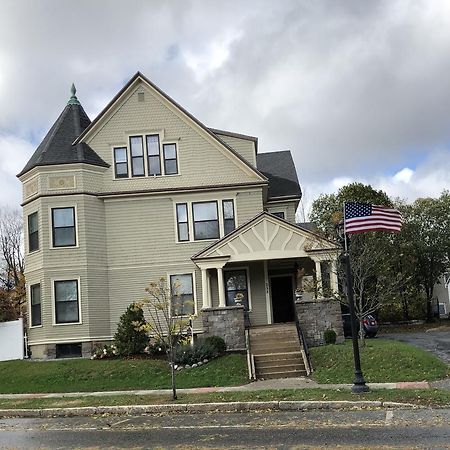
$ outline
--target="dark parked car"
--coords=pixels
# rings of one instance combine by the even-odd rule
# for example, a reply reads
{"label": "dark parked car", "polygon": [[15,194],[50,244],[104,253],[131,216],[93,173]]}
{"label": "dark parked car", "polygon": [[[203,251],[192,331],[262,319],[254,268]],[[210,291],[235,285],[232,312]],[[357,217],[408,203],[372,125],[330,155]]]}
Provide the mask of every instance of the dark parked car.
{"label": "dark parked car", "polygon": [[[371,338],[375,337],[378,331],[378,324],[375,318],[371,315],[364,316],[363,323],[364,337]],[[352,335],[351,328],[350,313],[343,313],[342,316],[344,335],[346,337],[351,337]]]}

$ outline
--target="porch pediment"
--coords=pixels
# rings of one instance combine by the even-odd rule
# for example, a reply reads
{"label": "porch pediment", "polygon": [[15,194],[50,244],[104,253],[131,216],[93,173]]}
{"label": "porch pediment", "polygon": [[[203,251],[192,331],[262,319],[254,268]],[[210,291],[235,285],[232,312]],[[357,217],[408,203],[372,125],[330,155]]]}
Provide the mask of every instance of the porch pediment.
{"label": "porch pediment", "polygon": [[336,253],[336,244],[316,234],[297,226],[266,212],[262,212],[251,220],[245,223],[228,235],[214,243],[192,257],[193,262],[218,259],[233,262],[310,257],[314,254],[321,255]]}

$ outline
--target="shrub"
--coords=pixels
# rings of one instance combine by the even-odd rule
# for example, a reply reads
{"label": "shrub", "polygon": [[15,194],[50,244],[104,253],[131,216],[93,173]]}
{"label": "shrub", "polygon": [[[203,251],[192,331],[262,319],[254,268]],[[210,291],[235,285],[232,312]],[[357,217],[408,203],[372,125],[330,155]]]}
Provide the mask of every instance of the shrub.
{"label": "shrub", "polygon": [[324,338],[325,344],[335,344],[337,336],[335,331],[331,329],[329,329],[324,332]]}
{"label": "shrub", "polygon": [[204,343],[211,345],[217,350],[218,354],[221,354],[225,352],[226,348],[226,344],[224,340],[221,337],[217,336],[211,336],[204,339]]}
{"label": "shrub", "polygon": [[104,359],[111,358],[117,356],[117,349],[115,345],[103,345],[105,346],[96,347],[92,350],[91,355],[91,359]]}
{"label": "shrub", "polygon": [[219,352],[211,345],[202,340],[197,342],[193,347],[189,345],[185,345],[177,347],[175,351],[174,358],[174,362],[178,364],[187,364],[191,365],[197,363],[206,359],[210,359],[218,356]]}
{"label": "shrub", "polygon": [[132,303],[120,318],[117,330],[115,334],[114,339],[118,354],[122,356],[128,356],[142,353],[146,347],[148,342],[148,337],[145,331],[136,329],[137,325],[142,325],[146,323],[142,308],[134,303]]}

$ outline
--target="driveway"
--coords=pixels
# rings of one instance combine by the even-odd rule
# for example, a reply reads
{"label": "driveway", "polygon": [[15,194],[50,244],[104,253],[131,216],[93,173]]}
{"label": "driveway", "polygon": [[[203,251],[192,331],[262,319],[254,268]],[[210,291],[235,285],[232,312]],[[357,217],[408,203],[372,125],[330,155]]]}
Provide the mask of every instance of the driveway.
{"label": "driveway", "polygon": [[417,332],[395,333],[388,333],[382,336],[388,339],[393,339],[411,344],[426,350],[434,354],[448,364],[450,364],[450,330],[446,329],[445,331],[432,330]]}

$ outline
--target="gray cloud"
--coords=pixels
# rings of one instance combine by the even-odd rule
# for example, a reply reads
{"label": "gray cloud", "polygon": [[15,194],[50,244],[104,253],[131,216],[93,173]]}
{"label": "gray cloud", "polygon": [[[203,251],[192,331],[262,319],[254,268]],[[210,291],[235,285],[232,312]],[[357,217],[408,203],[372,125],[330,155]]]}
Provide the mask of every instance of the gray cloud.
{"label": "gray cloud", "polygon": [[[428,174],[440,169],[434,151],[448,155],[450,104],[450,5],[446,0],[426,1],[384,0],[370,2],[322,0],[310,1],[285,0],[237,1],[87,1],[1,1],[0,6],[0,133],[28,143],[19,153],[30,153],[64,106],[71,82],[75,81],[80,99],[91,117],[95,116],[134,73],[139,69],[207,125],[260,136],[260,150],[292,149],[302,185],[328,188],[337,177],[362,178],[376,182],[409,166],[418,178],[425,160]],[[440,177],[439,187],[449,187],[448,178]],[[412,188],[404,192],[406,196],[418,195]],[[1,171],[7,171],[3,157]]]}

